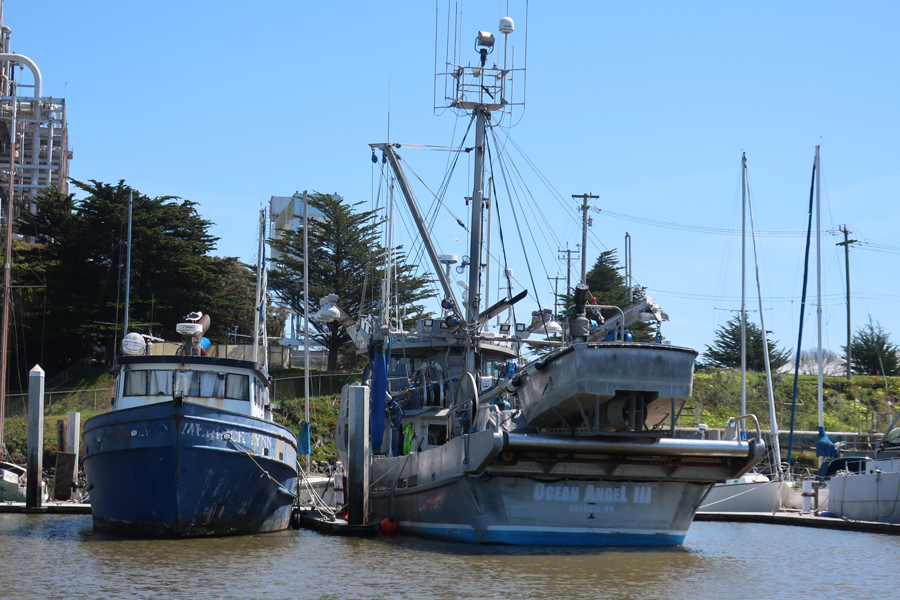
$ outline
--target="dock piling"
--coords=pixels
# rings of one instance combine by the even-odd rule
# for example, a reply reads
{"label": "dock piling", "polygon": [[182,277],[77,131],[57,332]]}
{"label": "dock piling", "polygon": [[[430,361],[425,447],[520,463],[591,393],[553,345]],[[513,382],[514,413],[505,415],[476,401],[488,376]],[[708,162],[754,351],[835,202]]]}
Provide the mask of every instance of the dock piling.
{"label": "dock piling", "polygon": [[348,520],[350,525],[368,525],[369,513],[368,493],[369,481],[370,452],[369,431],[369,388],[365,386],[350,386],[348,398],[349,419],[348,452],[349,457],[347,489],[346,495],[349,503]]}
{"label": "dock piling", "polygon": [[38,364],[29,373],[29,400],[27,450],[27,465],[26,507],[30,509],[40,509],[42,505],[42,469],[43,447],[43,425],[44,415],[43,402],[45,373]]}

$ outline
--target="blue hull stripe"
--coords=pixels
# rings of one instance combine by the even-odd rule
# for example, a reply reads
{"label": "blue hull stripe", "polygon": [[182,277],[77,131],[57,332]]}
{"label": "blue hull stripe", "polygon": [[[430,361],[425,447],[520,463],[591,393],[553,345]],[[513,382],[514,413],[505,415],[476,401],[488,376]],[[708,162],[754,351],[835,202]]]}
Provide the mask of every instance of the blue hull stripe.
{"label": "blue hull stripe", "polygon": [[596,529],[590,530],[571,528],[505,527],[493,526],[479,530],[467,525],[439,524],[425,524],[400,521],[398,533],[403,534],[405,529],[409,533],[434,539],[457,542],[520,545],[563,546],[670,546],[683,544],[687,532],[659,531],[619,531],[611,529]]}

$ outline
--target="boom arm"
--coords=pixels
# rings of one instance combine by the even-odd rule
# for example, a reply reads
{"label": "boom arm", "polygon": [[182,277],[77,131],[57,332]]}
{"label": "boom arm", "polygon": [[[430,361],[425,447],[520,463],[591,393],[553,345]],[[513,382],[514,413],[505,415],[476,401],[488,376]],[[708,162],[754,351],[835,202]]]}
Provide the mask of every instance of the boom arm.
{"label": "boom arm", "polygon": [[620,314],[607,320],[603,323],[590,331],[589,338],[590,341],[601,339],[607,332],[612,331],[618,328],[624,328],[637,321],[653,321],[660,322],[669,320],[668,314],[661,310],[657,302],[651,296],[647,295],[637,303],[626,309]]}

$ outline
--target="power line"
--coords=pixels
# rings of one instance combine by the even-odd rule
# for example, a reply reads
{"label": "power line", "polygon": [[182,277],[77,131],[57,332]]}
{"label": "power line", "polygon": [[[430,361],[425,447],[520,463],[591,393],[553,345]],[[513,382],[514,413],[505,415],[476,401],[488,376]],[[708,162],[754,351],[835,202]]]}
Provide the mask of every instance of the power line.
{"label": "power line", "polygon": [[[740,236],[742,231],[738,230],[668,222],[604,210],[602,214],[615,218],[644,224],[657,227],[700,233],[719,235]],[[756,231],[757,237],[806,237],[806,231]],[[836,231],[829,234],[837,235]]]}

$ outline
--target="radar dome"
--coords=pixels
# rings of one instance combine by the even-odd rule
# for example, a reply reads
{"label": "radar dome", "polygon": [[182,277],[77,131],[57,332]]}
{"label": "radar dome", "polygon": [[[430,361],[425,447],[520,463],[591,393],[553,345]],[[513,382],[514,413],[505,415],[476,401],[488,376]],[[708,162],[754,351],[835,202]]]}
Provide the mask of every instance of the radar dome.
{"label": "radar dome", "polygon": [[122,347],[122,351],[125,355],[134,356],[138,356],[143,354],[145,349],[145,343],[143,338],[140,334],[133,332],[128,334],[123,338],[121,346]]}
{"label": "radar dome", "polygon": [[508,34],[514,32],[514,24],[513,20],[509,17],[504,17],[500,20],[499,27],[499,31],[504,34]]}

